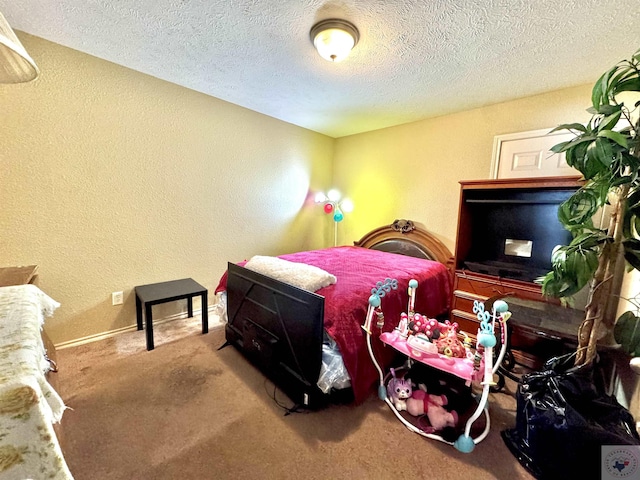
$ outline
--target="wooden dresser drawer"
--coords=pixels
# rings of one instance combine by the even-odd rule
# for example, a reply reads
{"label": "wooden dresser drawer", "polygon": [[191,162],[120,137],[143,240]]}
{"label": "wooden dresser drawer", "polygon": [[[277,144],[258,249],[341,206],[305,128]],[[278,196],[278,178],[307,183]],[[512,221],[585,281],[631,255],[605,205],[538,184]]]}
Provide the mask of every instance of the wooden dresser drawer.
{"label": "wooden dresser drawer", "polygon": [[454,290],[465,292],[479,296],[483,296],[487,298],[498,295],[507,296],[515,296],[526,299],[542,301],[541,287],[536,284],[515,281],[471,272],[464,270],[457,270],[455,276]]}
{"label": "wooden dresser drawer", "polygon": [[456,322],[459,326],[458,332],[464,332],[475,339],[479,326],[479,321],[477,320],[477,316],[472,313],[460,310],[453,309],[451,313],[451,322]]}
{"label": "wooden dresser drawer", "polygon": [[489,297],[476,294],[461,290],[454,290],[453,295],[453,300],[452,309],[470,313],[474,312],[473,311],[473,306],[475,301],[479,301],[482,302],[486,301]]}

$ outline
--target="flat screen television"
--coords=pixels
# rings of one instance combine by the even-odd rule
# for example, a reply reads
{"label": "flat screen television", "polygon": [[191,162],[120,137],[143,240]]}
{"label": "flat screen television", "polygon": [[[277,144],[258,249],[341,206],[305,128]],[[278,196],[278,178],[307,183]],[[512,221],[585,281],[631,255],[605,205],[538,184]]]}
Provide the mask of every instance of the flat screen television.
{"label": "flat screen television", "polygon": [[472,236],[470,249],[464,260],[464,267],[475,272],[529,282],[533,281],[551,270],[551,256],[554,246],[568,244],[571,240],[571,233],[565,230],[557,217],[558,207],[574,193],[576,188],[557,189],[517,189],[477,190],[468,192],[465,201],[471,223]]}
{"label": "flat screen television", "polygon": [[328,402],[328,398],[317,386],[321,366],[324,311],[324,297],[300,289],[229,262],[228,267],[227,288],[228,322],[225,328],[226,341],[236,347],[296,404],[311,408],[320,408]]}

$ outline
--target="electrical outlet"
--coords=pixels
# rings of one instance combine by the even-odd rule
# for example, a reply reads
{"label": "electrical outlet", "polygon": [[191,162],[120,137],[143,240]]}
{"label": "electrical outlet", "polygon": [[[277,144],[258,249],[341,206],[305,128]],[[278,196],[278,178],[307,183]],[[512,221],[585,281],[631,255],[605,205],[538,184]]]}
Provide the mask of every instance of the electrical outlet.
{"label": "electrical outlet", "polygon": [[112,295],[112,305],[119,305],[123,304],[123,292],[121,291],[117,292],[113,292]]}

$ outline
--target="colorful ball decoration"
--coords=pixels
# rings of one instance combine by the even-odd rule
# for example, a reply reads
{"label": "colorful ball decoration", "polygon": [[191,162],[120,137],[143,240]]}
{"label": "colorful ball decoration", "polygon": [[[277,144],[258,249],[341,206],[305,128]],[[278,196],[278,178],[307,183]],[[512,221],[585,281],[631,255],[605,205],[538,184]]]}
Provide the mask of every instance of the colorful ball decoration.
{"label": "colorful ball decoration", "polygon": [[454,447],[459,451],[463,453],[469,453],[473,451],[475,446],[475,443],[471,437],[467,435],[462,434],[454,443]]}
{"label": "colorful ball decoration", "polygon": [[324,206],[324,211],[326,214],[330,214],[333,210],[333,204],[331,203],[326,203]]}
{"label": "colorful ball decoration", "polygon": [[381,303],[380,297],[379,296],[374,294],[369,297],[368,303],[373,307],[379,307]]}
{"label": "colorful ball decoration", "polygon": [[336,222],[340,222],[343,220],[344,216],[339,210],[337,211],[336,211],[333,217],[333,220]]}
{"label": "colorful ball decoration", "polygon": [[508,309],[508,305],[505,301],[501,300],[498,300],[494,302],[493,307],[495,311],[499,313],[503,313],[507,311]]}

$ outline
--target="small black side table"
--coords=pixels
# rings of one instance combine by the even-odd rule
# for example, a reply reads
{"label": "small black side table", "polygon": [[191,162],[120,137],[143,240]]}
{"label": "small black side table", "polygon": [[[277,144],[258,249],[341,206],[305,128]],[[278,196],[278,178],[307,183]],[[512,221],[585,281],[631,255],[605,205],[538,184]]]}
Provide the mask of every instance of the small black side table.
{"label": "small black side table", "polygon": [[146,327],[146,332],[147,350],[154,350],[154,345],[152,319],[152,306],[163,303],[184,299],[188,299],[188,317],[193,317],[193,305],[192,301],[194,296],[201,295],[202,314],[202,334],[208,333],[208,290],[190,278],[178,280],[163,282],[135,287],[136,301],[136,311],[137,329],[142,331],[143,327],[142,313],[144,308]]}

